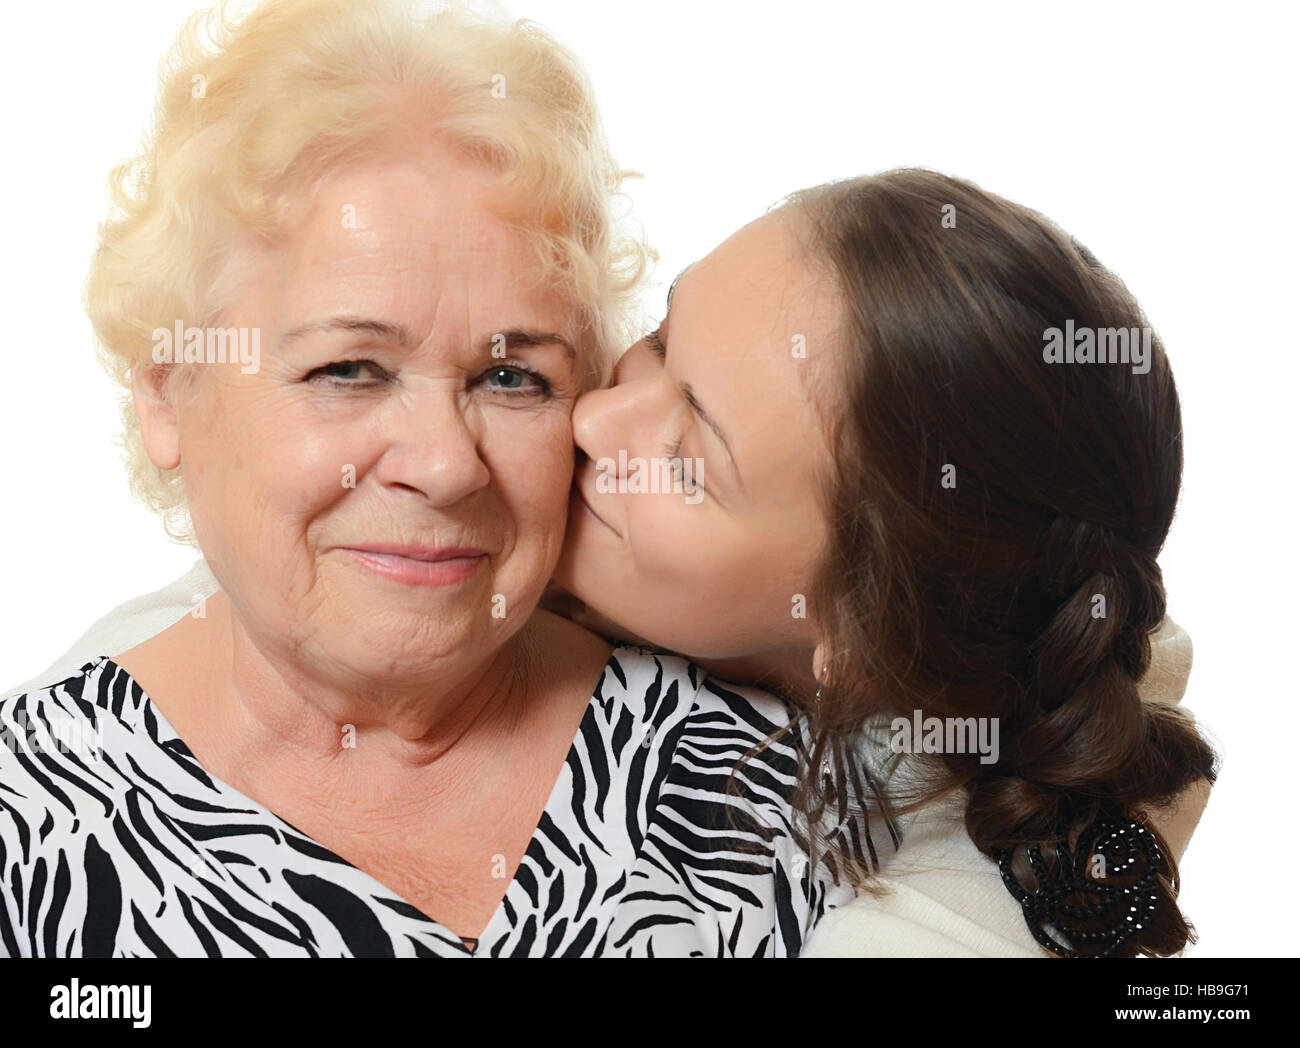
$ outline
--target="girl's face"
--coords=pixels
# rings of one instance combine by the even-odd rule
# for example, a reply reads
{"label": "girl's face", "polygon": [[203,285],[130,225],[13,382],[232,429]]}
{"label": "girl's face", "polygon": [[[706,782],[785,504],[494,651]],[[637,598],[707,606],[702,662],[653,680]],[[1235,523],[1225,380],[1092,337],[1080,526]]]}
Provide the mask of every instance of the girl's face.
{"label": "girl's face", "polygon": [[814,392],[834,351],[839,299],[830,279],[809,267],[794,216],[776,211],[745,227],[681,275],[669,295],[669,313],[658,330],[629,349],[616,368],[613,386],[580,397],[572,416],[578,457],[567,536],[556,574],[559,583],[624,633],[701,660],[752,659],[807,652],[817,641],[805,602],[825,532],[822,485],[834,462]]}

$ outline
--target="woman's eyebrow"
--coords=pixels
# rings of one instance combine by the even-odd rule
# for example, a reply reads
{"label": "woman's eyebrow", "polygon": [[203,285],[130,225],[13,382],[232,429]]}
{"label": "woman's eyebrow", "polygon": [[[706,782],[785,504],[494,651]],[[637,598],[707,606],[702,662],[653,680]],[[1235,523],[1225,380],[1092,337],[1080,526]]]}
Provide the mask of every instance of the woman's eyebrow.
{"label": "woman's eyebrow", "polygon": [[359,317],[352,315],[340,315],[326,319],[307,322],[286,332],[279,338],[279,345],[283,347],[290,342],[308,335],[332,331],[357,332],[369,334],[408,349],[415,345],[415,341],[405,327],[395,322],[381,319]]}
{"label": "woman's eyebrow", "polygon": [[[311,334],[333,331],[358,332],[368,334],[406,349],[414,348],[418,343],[404,326],[388,320],[342,315],[323,320],[314,321],[298,326],[281,336],[279,344],[283,346],[295,339]],[[557,333],[521,328],[515,328],[489,334],[480,341],[479,351],[487,356],[501,347],[508,351],[553,345],[562,346],[571,362],[576,360],[576,351],[570,341]]]}
{"label": "woman's eyebrow", "polygon": [[489,353],[499,345],[499,340],[504,340],[504,349],[511,350],[557,345],[564,349],[570,361],[576,361],[576,351],[570,341],[557,333],[540,331],[529,329],[512,329],[495,333],[484,338],[480,344],[481,352]]}

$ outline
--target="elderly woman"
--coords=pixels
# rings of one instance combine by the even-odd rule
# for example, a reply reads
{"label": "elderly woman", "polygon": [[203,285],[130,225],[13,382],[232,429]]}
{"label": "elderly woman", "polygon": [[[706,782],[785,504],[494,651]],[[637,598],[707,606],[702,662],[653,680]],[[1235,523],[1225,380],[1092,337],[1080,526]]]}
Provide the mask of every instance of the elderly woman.
{"label": "elderly woman", "polygon": [[221,590],[157,638],[91,662],[68,680],[0,703],[0,952],[16,955],[794,955],[818,916],[853,893],[807,870],[787,821],[795,736],[740,759],[789,720],[782,703],[760,691],[719,686],[684,660],[617,647],[537,606],[561,550],[572,471],[571,405],[608,372],[600,351],[618,339],[617,317],[641,270],[641,247],[614,234],[607,205],[620,177],[605,150],[585,82],[566,52],[531,26],[497,24],[450,9],[429,18],[386,0],[271,0],[241,22],[191,23],[165,78],[152,142],[117,179],[119,210],[105,226],[88,288],[89,309],[111,370],[131,392],[125,415],[133,484],[182,536],[192,533]]}

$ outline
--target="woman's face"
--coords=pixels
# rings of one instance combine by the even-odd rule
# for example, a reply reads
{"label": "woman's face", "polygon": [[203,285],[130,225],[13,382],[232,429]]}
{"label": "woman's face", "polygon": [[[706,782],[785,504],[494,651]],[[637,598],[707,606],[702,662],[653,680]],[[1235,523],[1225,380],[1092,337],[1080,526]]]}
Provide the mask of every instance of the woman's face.
{"label": "woman's face", "polygon": [[261,368],[251,375],[224,364],[191,365],[194,394],[169,395],[177,416],[144,421],[151,457],[183,462],[190,508],[200,544],[253,643],[278,649],[326,678],[377,685],[435,679],[490,657],[533,611],[561,550],[573,461],[570,416],[582,372],[573,359],[571,317],[564,304],[529,290],[535,256],[523,239],[487,209],[486,173],[439,148],[424,156],[341,170],[321,187],[283,249],[260,260],[255,279],[223,317],[224,326],[260,328]]}
{"label": "woman's face", "polygon": [[[839,301],[830,281],[808,267],[792,214],[778,211],[750,224],[682,274],[671,292],[669,313],[658,332],[629,349],[618,365],[613,387],[580,397],[573,414],[574,439],[580,451],[568,534],[556,577],[562,586],[631,635],[699,659],[739,658],[804,648],[816,642],[805,601],[825,532],[821,484],[832,464],[810,369],[822,369],[833,350]],[[656,483],[653,459],[682,459],[674,489],[672,469]]]}

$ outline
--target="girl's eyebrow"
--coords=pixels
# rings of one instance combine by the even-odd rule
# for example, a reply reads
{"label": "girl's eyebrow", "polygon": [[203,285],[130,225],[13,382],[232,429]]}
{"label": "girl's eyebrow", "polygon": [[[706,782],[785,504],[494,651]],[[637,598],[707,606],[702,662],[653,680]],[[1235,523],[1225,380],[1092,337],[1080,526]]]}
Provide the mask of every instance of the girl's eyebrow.
{"label": "girl's eyebrow", "polygon": [[[712,431],[725,451],[733,474],[738,484],[744,489],[743,480],[725,432],[715,418],[703,407],[691,386],[681,382],[679,389],[693,411]],[[691,263],[684,268],[671,283],[667,296],[667,306],[670,311],[674,291],[681,278],[695,263]],[[662,328],[666,336],[667,317]]]}
{"label": "girl's eyebrow", "polygon": [[[703,405],[688,382],[678,382],[677,387],[699,420],[710,428],[727,454],[727,461],[738,484],[744,490],[745,482],[736,463],[736,456],[732,454],[731,445],[722,427]],[[668,319],[667,315],[659,326],[658,342],[663,348],[664,359],[668,354],[668,338],[673,337],[668,332]],[[668,311],[672,312],[672,291],[693,263],[676,275],[668,289]]]}
{"label": "girl's eyebrow", "polygon": [[714,433],[726,452],[732,471],[738,483],[744,488],[743,481],[726,436],[723,430],[714,417],[708,413],[699,401],[690,384],[682,383],[679,387],[684,397],[693,411],[710,429]]}

